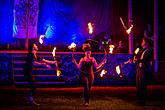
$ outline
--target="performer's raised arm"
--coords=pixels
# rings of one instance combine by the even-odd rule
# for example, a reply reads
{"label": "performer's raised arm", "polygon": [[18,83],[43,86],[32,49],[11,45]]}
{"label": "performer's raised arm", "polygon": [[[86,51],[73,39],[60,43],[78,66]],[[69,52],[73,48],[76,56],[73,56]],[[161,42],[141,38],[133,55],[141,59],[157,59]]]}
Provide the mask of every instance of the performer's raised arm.
{"label": "performer's raised arm", "polygon": [[72,61],[76,66],[79,70],[80,69],[82,64],[83,58],[80,59],[79,63],[77,63],[77,62],[74,58],[73,56]]}
{"label": "performer's raised arm", "polygon": [[95,58],[93,57],[92,56],[92,60],[94,64],[94,66],[96,69],[100,69],[106,62],[106,59],[104,59],[99,65],[97,62]]}

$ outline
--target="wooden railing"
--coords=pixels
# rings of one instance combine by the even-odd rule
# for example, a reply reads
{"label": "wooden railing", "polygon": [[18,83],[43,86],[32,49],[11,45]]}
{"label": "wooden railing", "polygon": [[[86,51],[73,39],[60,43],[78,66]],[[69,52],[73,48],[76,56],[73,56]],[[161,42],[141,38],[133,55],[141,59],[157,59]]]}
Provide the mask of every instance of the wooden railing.
{"label": "wooden railing", "polygon": [[[56,58],[59,64],[59,67],[61,71],[61,76],[57,78],[56,72],[56,68],[53,64],[51,69],[45,68],[35,68],[33,72],[33,76],[34,76],[36,80],[36,84],[41,85],[58,85],[62,86],[69,85],[80,85],[80,81],[79,76],[80,72],[78,70],[72,62],[72,52],[57,52],[56,54]],[[107,58],[107,62],[104,66],[103,69],[104,69],[108,72],[102,77],[100,77],[100,72],[102,71],[95,72],[95,77],[94,84],[97,85],[114,85],[123,84],[121,85],[133,84],[135,80],[135,67],[133,64],[129,64],[125,65],[121,68],[121,73],[122,74],[118,75],[115,70],[116,66],[121,64],[131,58],[132,58],[132,55],[128,54],[108,54],[106,58]],[[12,72],[11,70],[12,76],[12,81],[14,85],[22,85],[27,84],[27,82],[24,78],[23,66],[24,66],[27,53],[28,52],[6,52],[7,55],[11,57],[12,65]],[[53,58],[51,54],[51,52],[38,52],[38,55],[46,59],[53,60]],[[104,57],[104,53],[93,53],[92,56],[95,57],[98,63],[102,61]],[[81,51],[76,53],[75,51],[74,56],[78,62],[84,55]]]}

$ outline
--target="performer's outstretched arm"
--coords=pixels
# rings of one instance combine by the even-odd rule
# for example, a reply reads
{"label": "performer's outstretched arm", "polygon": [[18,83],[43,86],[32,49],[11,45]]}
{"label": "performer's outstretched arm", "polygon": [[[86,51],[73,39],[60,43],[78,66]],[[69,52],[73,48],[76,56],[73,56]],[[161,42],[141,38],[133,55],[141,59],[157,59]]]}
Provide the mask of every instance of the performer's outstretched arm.
{"label": "performer's outstretched arm", "polygon": [[35,66],[39,66],[46,65],[46,63],[44,62],[33,61],[33,65]]}
{"label": "performer's outstretched arm", "polygon": [[77,63],[77,61],[73,58],[72,57],[72,62],[75,64],[78,69],[80,69],[80,66],[81,68],[83,58],[80,59],[79,63]]}
{"label": "performer's outstretched arm", "polygon": [[96,68],[97,69],[101,68],[106,62],[106,59],[105,59],[99,64],[98,65],[94,57],[93,59],[92,59],[92,60],[94,64],[94,65]]}
{"label": "performer's outstretched arm", "polygon": [[44,66],[48,68],[50,68],[52,67],[44,62],[33,61],[33,65],[36,66]]}
{"label": "performer's outstretched arm", "polygon": [[52,61],[44,59],[42,61],[48,64],[54,64],[58,61]]}

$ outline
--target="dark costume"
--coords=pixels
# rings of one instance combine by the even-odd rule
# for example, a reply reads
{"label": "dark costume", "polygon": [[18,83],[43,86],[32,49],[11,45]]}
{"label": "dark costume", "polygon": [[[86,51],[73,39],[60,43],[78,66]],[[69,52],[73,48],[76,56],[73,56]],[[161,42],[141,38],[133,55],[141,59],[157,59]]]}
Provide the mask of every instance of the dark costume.
{"label": "dark costume", "polygon": [[86,61],[83,59],[81,68],[81,72],[80,77],[81,77],[84,88],[84,97],[85,103],[89,103],[90,94],[91,90],[91,87],[93,83],[94,79],[93,64],[93,62],[91,61]]}
{"label": "dark costume", "polygon": [[141,104],[145,105],[146,101],[147,91],[147,85],[149,82],[150,80],[151,82],[153,77],[151,61],[153,61],[153,49],[151,48],[145,48],[147,49],[143,49],[140,53],[141,54],[137,56],[140,56],[137,58],[137,62],[136,62],[137,64],[136,69],[137,67],[136,74],[136,83],[137,93],[138,103]]}
{"label": "dark costume", "polygon": [[38,56],[36,56],[32,53],[28,53],[28,54],[26,58],[26,62],[24,68],[24,76],[26,81],[28,81],[28,84],[30,85],[28,85],[30,89],[29,97],[33,97],[35,93],[36,88],[34,84],[34,79],[32,73],[34,65],[33,64],[34,61],[38,61],[43,60]]}

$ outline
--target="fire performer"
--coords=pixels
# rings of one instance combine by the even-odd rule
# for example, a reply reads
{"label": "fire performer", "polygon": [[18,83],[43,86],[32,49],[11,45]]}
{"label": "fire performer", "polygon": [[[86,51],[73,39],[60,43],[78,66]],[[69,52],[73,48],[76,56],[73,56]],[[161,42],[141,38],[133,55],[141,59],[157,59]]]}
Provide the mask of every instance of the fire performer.
{"label": "fire performer", "polygon": [[125,64],[127,63],[131,63],[131,62],[136,64],[136,82],[137,96],[137,100],[139,105],[144,105],[146,104],[147,90],[147,86],[150,82],[154,80],[153,77],[153,55],[152,40],[145,37],[142,38],[141,49],[140,47],[135,50],[135,54],[133,59],[128,60]]}
{"label": "fire performer", "polygon": [[140,58],[138,58],[137,63],[136,79],[137,96],[138,100],[138,104],[143,105],[147,104],[146,103],[147,90],[147,86],[151,80],[152,82],[153,80],[153,68],[152,70],[153,64],[152,65],[153,61],[153,55],[152,40],[145,37],[142,40],[142,41],[141,45],[143,49],[141,53]]}
{"label": "fire performer", "polygon": [[84,57],[80,59],[79,63],[77,63],[77,62],[74,58],[74,56],[72,60],[72,61],[80,71],[80,77],[82,81],[84,89],[84,101],[83,105],[85,106],[89,106],[89,101],[91,89],[92,83],[93,85],[94,77],[94,69],[98,69],[102,67],[106,62],[106,59],[105,59],[99,64],[98,65],[95,58],[91,56],[91,47],[89,43],[85,43],[82,48],[84,51],[85,52],[85,56]]}
{"label": "fire performer", "polygon": [[32,74],[32,71],[35,66],[41,66],[49,68],[51,68],[50,64],[54,64],[56,63],[55,61],[51,61],[44,59],[43,59],[37,55],[38,48],[36,44],[32,44],[34,45],[29,45],[28,52],[28,54],[26,58],[26,62],[24,68],[24,76],[27,81],[28,81],[28,85],[30,89],[29,92],[28,100],[30,104],[34,105],[38,105],[37,106],[41,104],[36,103],[34,99],[36,88],[34,82],[35,79],[34,78]]}

